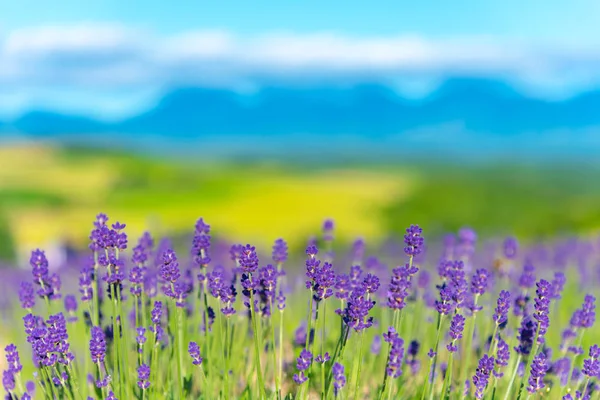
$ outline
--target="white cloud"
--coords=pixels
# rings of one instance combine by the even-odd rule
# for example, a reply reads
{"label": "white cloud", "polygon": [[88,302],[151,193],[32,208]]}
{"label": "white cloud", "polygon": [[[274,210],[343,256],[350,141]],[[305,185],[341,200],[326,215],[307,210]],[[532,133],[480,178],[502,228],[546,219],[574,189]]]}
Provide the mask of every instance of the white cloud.
{"label": "white cloud", "polygon": [[382,81],[408,87],[427,87],[444,76],[456,74],[487,75],[507,77],[532,90],[540,89],[544,94],[582,88],[600,82],[600,47],[584,47],[562,43],[556,46],[503,40],[492,37],[465,37],[434,39],[415,36],[355,37],[328,32],[309,34],[296,34],[285,32],[273,32],[255,36],[236,35],[226,31],[193,31],[165,37],[115,24],[95,24],[48,26],[14,31],[0,39],[0,90],[19,91],[20,87],[35,88],[59,87],[91,92],[130,89],[137,92],[152,88],[192,84],[235,87],[255,87],[263,84],[282,83],[328,82],[345,84],[363,81]]}

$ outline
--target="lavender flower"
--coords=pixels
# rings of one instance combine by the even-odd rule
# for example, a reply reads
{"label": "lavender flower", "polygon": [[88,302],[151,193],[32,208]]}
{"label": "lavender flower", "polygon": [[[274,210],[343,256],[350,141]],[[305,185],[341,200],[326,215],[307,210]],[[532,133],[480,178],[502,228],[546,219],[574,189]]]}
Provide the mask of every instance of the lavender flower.
{"label": "lavender flower", "polygon": [[515,348],[516,352],[523,355],[529,355],[533,346],[537,325],[533,320],[533,319],[527,316],[523,318],[519,331],[518,337],[519,343]]}
{"label": "lavender flower", "polygon": [[35,305],[35,294],[34,289],[32,284],[28,282],[21,282],[19,293],[19,298],[21,303],[21,307],[25,309],[32,309]]}
{"label": "lavender flower", "polygon": [[5,347],[5,356],[9,371],[14,374],[18,374],[22,370],[22,366],[17,348],[14,344],[10,344]]}
{"label": "lavender flower", "polygon": [[413,266],[412,267],[407,264],[404,266],[400,266],[394,269],[390,284],[389,285],[387,297],[387,304],[389,308],[396,310],[401,310],[406,306],[406,302],[412,282],[412,277],[418,272],[418,268]]}
{"label": "lavender flower", "polygon": [[161,279],[169,283],[175,283],[179,279],[180,275],[179,265],[176,254],[173,250],[169,249],[163,253],[162,260],[162,264],[159,272]]}
{"label": "lavender flower", "polygon": [[357,332],[372,326],[373,322],[373,317],[368,316],[369,311],[374,307],[375,303],[374,301],[368,299],[366,291],[364,287],[358,287],[353,290],[348,300],[347,305],[342,314],[342,317],[347,326],[353,329]]}
{"label": "lavender flower", "polygon": [[589,358],[584,360],[584,365],[582,371],[583,374],[591,378],[598,376],[600,373],[600,347],[597,345],[592,345],[589,351]]}
{"label": "lavender flower", "polygon": [[138,378],[137,384],[139,388],[143,390],[147,389],[150,385],[149,379],[150,375],[150,368],[147,364],[142,364],[137,368]]}
{"label": "lavender flower", "polygon": [[504,256],[508,259],[515,259],[518,251],[518,242],[516,238],[512,237],[507,237],[504,242],[503,244]]}
{"label": "lavender flower", "polygon": [[[3,378],[2,380],[5,391],[10,394],[15,388],[15,378],[13,373],[9,370],[5,370],[4,372],[3,370]],[[8,399],[12,399],[12,395],[9,395]]]}
{"label": "lavender flower", "polygon": [[91,357],[93,363],[103,363],[105,358],[106,352],[106,347],[105,336],[103,331],[101,327],[96,326],[92,327],[91,334],[91,339],[89,345]]}
{"label": "lavender flower", "polygon": [[453,352],[457,352],[458,348],[455,343],[462,338],[464,328],[465,320],[464,316],[456,313],[451,321],[451,324],[449,334],[452,340],[447,346],[448,351]]}
{"label": "lavender flower", "polygon": [[535,312],[533,316],[538,321],[538,343],[543,345],[545,334],[549,326],[549,309],[550,301],[549,297],[551,289],[551,284],[542,278],[537,284],[537,288],[536,292],[537,296],[535,300]]}
{"label": "lavender flower", "polygon": [[409,257],[413,257],[421,253],[424,244],[424,240],[421,235],[423,230],[417,225],[412,225],[406,229],[406,233],[404,236],[404,241],[405,245],[404,251]]}
{"label": "lavender flower", "polygon": [[543,380],[546,374],[547,368],[547,361],[546,356],[544,352],[540,352],[533,360],[531,365],[531,369],[529,379],[529,385],[527,389],[529,393],[533,394],[545,387]]}
{"label": "lavender flower", "polygon": [[210,225],[206,224],[202,218],[199,218],[195,226],[195,230],[192,243],[192,254],[195,264],[201,267],[205,267],[209,264],[211,260],[209,254],[209,250],[211,243],[210,229]]}
{"label": "lavender flower", "polygon": [[136,341],[138,345],[138,353],[143,353],[143,345],[145,344],[146,340],[145,334],[146,330],[144,327],[140,327],[136,328],[137,335],[136,337]]}
{"label": "lavender flower", "polygon": [[191,362],[195,365],[201,365],[203,361],[203,359],[200,354],[200,350],[199,346],[195,341],[194,343],[193,341],[189,343],[188,348],[188,352],[193,361]]}
{"label": "lavender flower", "polygon": [[499,338],[497,345],[497,356],[495,360],[496,369],[493,372],[496,377],[501,378],[504,374],[502,371],[502,367],[506,367],[508,365],[508,361],[510,357],[510,353],[509,346],[502,338]]}
{"label": "lavender flower", "polygon": [[337,362],[333,365],[332,369],[332,373],[334,381],[334,393],[336,397],[340,394],[339,393],[346,383],[346,378],[344,374],[344,366]]}
{"label": "lavender flower", "polygon": [[371,342],[370,350],[372,354],[377,355],[379,354],[381,350],[382,342],[381,337],[377,335],[378,336],[374,336],[372,343]]}
{"label": "lavender flower", "polygon": [[471,291],[474,295],[483,295],[487,289],[488,285],[488,280],[489,274],[486,269],[477,269],[475,273],[472,278]]}
{"label": "lavender flower", "polygon": [[475,394],[476,399],[483,399],[484,392],[487,386],[489,379],[490,375],[494,368],[494,358],[487,355],[484,355],[480,360],[475,374],[472,379],[474,385],[476,389]]}
{"label": "lavender flower", "polygon": [[282,239],[281,238],[276,240],[274,245],[273,247],[272,258],[275,263],[280,264],[286,262],[288,257],[288,246],[286,242]]}
{"label": "lavender flower", "polygon": [[386,372],[387,376],[395,379],[401,376],[402,372],[402,363],[404,355],[404,341],[398,335],[394,328],[390,327],[387,333],[383,335],[385,341],[390,344],[390,351],[386,368]]}
{"label": "lavender flower", "polygon": [[526,289],[533,287],[535,283],[535,269],[528,258],[525,263],[523,272],[519,279],[519,286]]}
{"label": "lavender flower", "polygon": [[596,316],[595,309],[595,297],[591,295],[586,295],[581,309],[576,310],[573,315],[570,323],[572,327],[577,328],[590,328],[594,325]]}
{"label": "lavender flower", "polygon": [[296,365],[299,372],[293,376],[293,378],[296,384],[300,385],[307,381],[308,377],[305,375],[304,371],[308,370],[312,362],[312,353],[305,349],[302,349],[301,353],[297,359],[297,363]]}
{"label": "lavender flower", "polygon": [[244,273],[249,274],[254,272],[257,270],[259,262],[255,247],[248,244],[242,249],[239,259],[239,263],[241,268]]}
{"label": "lavender flower", "polygon": [[551,291],[550,298],[553,299],[561,299],[561,295],[564,288],[564,286],[566,282],[566,278],[563,272],[555,272],[554,277],[554,278],[551,283]]}
{"label": "lavender flower", "polygon": [[506,291],[507,290],[502,290],[499,295],[493,318],[497,325],[502,325],[507,322],[509,309],[510,309],[510,292]]}

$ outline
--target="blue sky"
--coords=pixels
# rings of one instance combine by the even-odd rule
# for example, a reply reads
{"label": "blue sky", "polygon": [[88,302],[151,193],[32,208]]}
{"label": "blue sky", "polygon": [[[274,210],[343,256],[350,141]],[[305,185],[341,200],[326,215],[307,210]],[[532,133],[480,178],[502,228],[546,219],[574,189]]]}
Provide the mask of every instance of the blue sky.
{"label": "blue sky", "polygon": [[168,87],[184,85],[218,86],[251,91],[263,85],[308,82],[323,84],[344,84],[376,80],[395,85],[407,95],[424,95],[447,75],[490,75],[510,80],[523,89],[539,96],[565,96],[597,86],[600,81],[600,36],[598,30],[600,2],[596,0],[508,1],[473,0],[435,1],[313,1],[174,1],[168,3],[156,0],[134,1],[92,1],[60,0],[48,6],[46,1],[20,0],[0,4],[0,117],[13,117],[32,108],[44,108],[116,119],[149,107]]}

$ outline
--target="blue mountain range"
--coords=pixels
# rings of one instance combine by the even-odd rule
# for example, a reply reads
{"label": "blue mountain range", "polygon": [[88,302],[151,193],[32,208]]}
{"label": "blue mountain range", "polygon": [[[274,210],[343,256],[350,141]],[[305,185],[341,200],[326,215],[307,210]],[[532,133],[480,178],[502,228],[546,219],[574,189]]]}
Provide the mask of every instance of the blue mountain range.
{"label": "blue mountain range", "polygon": [[154,108],[135,116],[114,122],[105,122],[81,116],[60,114],[43,110],[31,111],[12,121],[0,122],[0,136],[22,136],[37,139],[64,140],[68,138],[118,138],[124,143],[134,143],[139,140],[178,143],[209,140],[213,146],[226,145],[233,139],[246,143],[278,143],[290,145],[286,138],[295,138],[294,146],[305,140],[332,140],[351,137],[358,141],[380,146],[405,140],[409,143],[433,144],[453,143],[456,147],[479,145],[490,147],[489,138],[502,139],[495,145],[508,147],[513,140],[526,147],[542,148],[548,139],[566,143],[576,150],[600,150],[600,141],[589,140],[597,134],[600,139],[600,90],[586,92],[565,100],[551,101],[525,96],[506,83],[494,79],[450,78],[427,97],[417,100],[404,98],[387,86],[376,84],[364,84],[351,87],[266,87],[251,95],[243,95],[230,90],[202,88],[178,88],[167,93]]}

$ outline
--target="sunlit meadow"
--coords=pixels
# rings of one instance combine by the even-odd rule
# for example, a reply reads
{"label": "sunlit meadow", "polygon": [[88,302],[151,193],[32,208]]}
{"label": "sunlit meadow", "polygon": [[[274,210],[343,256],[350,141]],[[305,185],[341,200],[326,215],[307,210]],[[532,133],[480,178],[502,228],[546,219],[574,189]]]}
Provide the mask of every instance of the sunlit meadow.
{"label": "sunlit meadow", "polygon": [[2,279],[10,289],[2,294],[4,361],[3,383],[7,399],[499,399],[599,399],[600,357],[599,332],[594,320],[600,246],[596,238],[559,238],[541,243],[521,243],[513,237],[481,242],[470,227],[441,238],[429,238],[417,224],[407,227],[404,235],[382,247],[370,247],[368,239],[357,239],[350,247],[336,243],[334,220],[326,220],[318,234],[304,243],[288,243],[282,238],[266,249],[214,239],[219,229],[202,219],[191,221],[189,238],[181,240],[153,237],[149,232],[136,239],[127,236],[127,224],[110,220],[100,213],[90,227],[89,250],[79,256],[79,262],[56,271],[41,248],[31,250],[30,271],[8,272]]}

